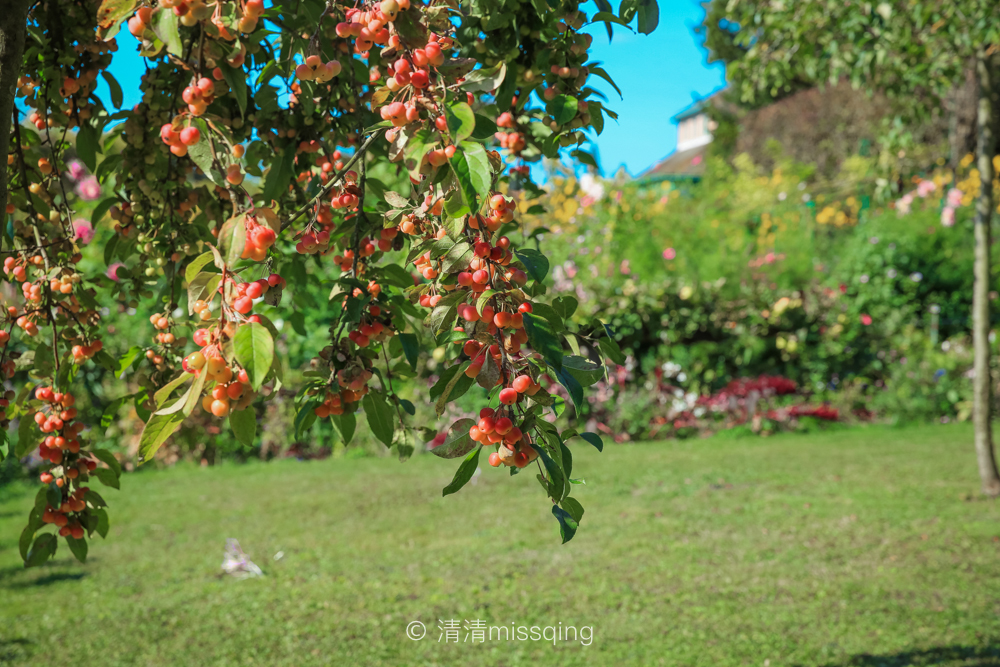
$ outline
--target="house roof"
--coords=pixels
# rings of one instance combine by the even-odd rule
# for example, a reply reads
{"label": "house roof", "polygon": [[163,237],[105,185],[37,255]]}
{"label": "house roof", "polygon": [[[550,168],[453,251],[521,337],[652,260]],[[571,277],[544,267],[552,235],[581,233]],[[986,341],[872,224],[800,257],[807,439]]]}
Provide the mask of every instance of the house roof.
{"label": "house roof", "polygon": [[671,118],[671,122],[676,123],[680,121],[697,115],[704,112],[709,103],[717,96],[726,90],[728,86],[723,86],[703,97],[694,101]]}
{"label": "house roof", "polygon": [[656,164],[648,170],[639,175],[638,181],[656,182],[666,180],[680,180],[699,179],[704,174],[705,164],[709,143],[683,151],[674,152]]}

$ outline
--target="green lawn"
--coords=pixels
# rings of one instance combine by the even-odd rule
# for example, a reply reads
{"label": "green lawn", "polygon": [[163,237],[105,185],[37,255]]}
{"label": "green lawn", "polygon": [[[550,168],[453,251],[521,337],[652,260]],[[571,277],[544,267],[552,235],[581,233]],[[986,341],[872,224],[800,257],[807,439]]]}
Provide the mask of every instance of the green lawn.
{"label": "green lawn", "polygon": [[[381,458],[177,468],[124,476],[122,492],[106,491],[113,517],[109,540],[92,545],[88,564],[76,564],[63,544],[56,563],[34,570],[22,570],[15,543],[31,501],[30,489],[7,491],[0,502],[0,664],[47,665],[804,665],[1000,665],[1000,506],[980,498],[968,425],[894,429],[875,427],[815,435],[611,446],[601,455],[588,446],[574,447],[575,473],[588,481],[574,492],[588,510],[575,541],[563,546],[538,482],[529,474],[513,478],[490,468],[455,496],[439,496],[457,464],[422,455],[404,464]],[[490,625],[593,626],[593,642],[495,641],[475,645],[438,643],[438,619],[483,620]],[[226,537],[236,537],[266,576],[242,582],[218,575]],[[425,622],[429,635],[421,641],[406,639],[405,628],[412,619]]]}

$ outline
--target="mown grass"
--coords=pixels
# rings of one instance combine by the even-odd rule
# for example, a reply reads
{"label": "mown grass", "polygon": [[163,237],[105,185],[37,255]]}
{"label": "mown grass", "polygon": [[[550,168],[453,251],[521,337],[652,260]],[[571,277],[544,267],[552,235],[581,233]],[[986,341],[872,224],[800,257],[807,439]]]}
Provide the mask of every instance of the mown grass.
{"label": "mown grass", "polygon": [[[51,566],[21,570],[15,542],[31,502],[31,489],[9,490],[0,501],[0,663],[22,665],[785,665],[1000,665],[1000,506],[979,496],[969,427],[959,425],[898,429],[876,427],[815,435],[732,440],[718,439],[609,447],[603,455],[586,446],[575,446],[575,474],[588,480],[574,492],[588,510],[576,540],[562,546],[542,492],[530,474],[512,478],[488,468],[456,496],[439,496],[457,464],[422,455],[405,464],[383,459],[296,461],[145,472],[124,477],[122,492],[107,491],[113,521],[108,540],[94,544],[87,565],[73,563],[64,545]],[[438,643],[438,619],[485,620],[491,625],[593,626],[593,644],[537,642]],[[226,537],[236,537],[266,576],[239,582],[218,574]],[[403,631],[412,619],[427,624],[428,638],[411,642]]]}

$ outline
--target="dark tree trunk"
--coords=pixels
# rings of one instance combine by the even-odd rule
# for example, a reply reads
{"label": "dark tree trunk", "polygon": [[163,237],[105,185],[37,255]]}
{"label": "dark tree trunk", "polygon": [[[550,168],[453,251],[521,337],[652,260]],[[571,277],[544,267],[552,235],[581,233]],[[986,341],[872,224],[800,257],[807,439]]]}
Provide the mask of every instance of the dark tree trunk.
{"label": "dark tree trunk", "polygon": [[[25,40],[27,15],[29,0],[5,0],[0,15],[0,157],[7,158],[9,146],[10,125],[13,117],[16,82],[20,74]],[[5,206],[7,201],[7,170],[5,161],[0,171],[0,206]]]}
{"label": "dark tree trunk", "polygon": [[977,60],[978,96],[977,129],[977,166],[980,175],[981,189],[976,206],[974,223],[975,239],[973,307],[974,372],[973,382],[975,447],[983,492],[989,496],[1000,496],[1000,476],[997,469],[991,433],[992,401],[992,384],[990,372],[990,328],[989,299],[991,275],[990,266],[991,222],[994,205],[993,186],[994,171],[993,158],[996,152],[996,71],[990,57],[984,55]]}

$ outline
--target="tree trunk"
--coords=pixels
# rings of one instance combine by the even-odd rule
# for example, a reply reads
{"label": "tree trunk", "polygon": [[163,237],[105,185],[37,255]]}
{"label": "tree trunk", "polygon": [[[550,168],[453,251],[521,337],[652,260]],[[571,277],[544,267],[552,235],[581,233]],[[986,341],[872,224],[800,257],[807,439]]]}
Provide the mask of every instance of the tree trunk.
{"label": "tree trunk", "polygon": [[993,159],[996,152],[995,123],[995,72],[991,71],[991,59],[984,55],[977,60],[978,89],[977,138],[977,166],[980,175],[981,189],[976,206],[974,223],[975,239],[973,307],[974,371],[973,385],[975,445],[983,492],[989,496],[1000,496],[1000,476],[997,469],[991,433],[992,400],[990,366],[990,325],[989,304],[990,282],[991,220],[994,206],[993,187],[994,170]]}
{"label": "tree trunk", "polygon": [[[20,74],[25,40],[27,15],[29,0],[5,0],[3,8],[0,12],[0,158],[5,158],[8,154],[10,129],[14,108],[16,82]],[[7,201],[7,171],[5,162],[0,164],[0,206],[5,206]]]}

